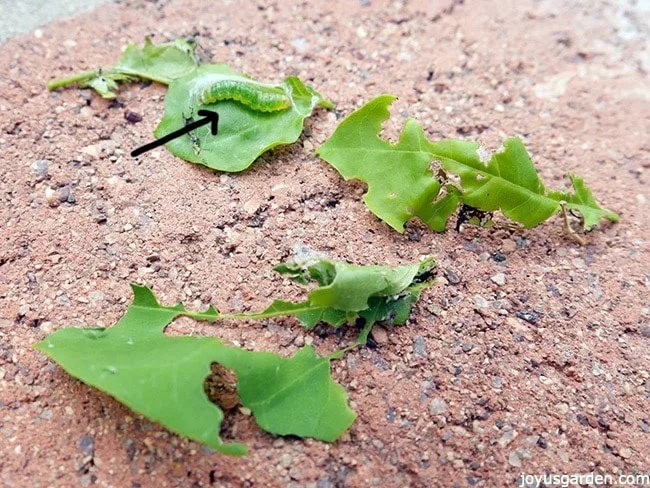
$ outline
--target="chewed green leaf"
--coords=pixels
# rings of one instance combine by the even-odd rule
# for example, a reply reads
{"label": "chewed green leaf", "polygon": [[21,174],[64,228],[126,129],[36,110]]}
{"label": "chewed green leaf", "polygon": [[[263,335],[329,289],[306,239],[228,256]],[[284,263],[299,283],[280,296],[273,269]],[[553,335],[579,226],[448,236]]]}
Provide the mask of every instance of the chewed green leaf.
{"label": "chewed green leaf", "polygon": [[613,222],[618,222],[620,218],[618,214],[600,207],[594,197],[590,189],[585,186],[582,178],[569,174],[569,177],[575,192],[574,194],[559,193],[550,192],[549,197],[559,201],[565,201],[569,209],[576,210],[582,214],[584,218],[584,229],[589,230],[598,226],[600,220],[604,218]]}
{"label": "chewed green leaf", "polygon": [[276,146],[295,142],[302,132],[304,120],[310,116],[315,107],[328,105],[318,92],[304,85],[299,79],[292,77],[277,85],[264,84],[235,73],[227,65],[203,65],[194,74],[175,80],[170,86],[165,99],[165,115],[153,134],[158,138],[183,127],[186,122],[195,118],[198,110],[205,109],[219,112],[219,135],[213,136],[207,126],[196,129],[189,134],[169,142],[166,147],[175,155],[191,162],[202,164],[214,169],[231,172],[242,171],[252,164],[261,154]]}
{"label": "chewed green leaf", "polygon": [[139,49],[133,42],[128,45],[121,59],[114,67],[81,73],[58,80],[53,81],[48,84],[48,89],[53,90],[75,83],[82,87],[89,87],[93,89],[104,98],[115,98],[118,88],[118,82],[124,82],[139,79],[149,80],[164,84],[168,84],[173,80],[188,74],[197,69],[198,61],[194,52],[195,48],[194,44],[180,39],[170,42],[157,45],[153,44],[150,39],[146,38],[143,48]]}
{"label": "chewed green leaf", "polygon": [[414,283],[418,276],[429,272],[433,266],[433,260],[428,260],[422,263],[392,267],[376,265],[366,266],[359,266],[340,261],[334,261],[321,257],[309,257],[303,260],[298,259],[284,264],[275,268],[279,273],[286,274],[304,284],[306,275],[318,282],[320,286],[309,293],[309,302],[315,305],[350,312],[359,312],[369,309],[369,300],[373,297],[392,297],[398,295]]}
{"label": "chewed green leaf", "polygon": [[[357,178],[368,183],[368,191],[364,198],[371,211],[401,233],[406,221],[416,216],[436,231],[442,231],[460,203],[485,211],[501,210],[507,217],[528,227],[538,225],[559,211],[561,201],[565,201],[567,207],[583,213],[586,230],[596,226],[601,218],[617,222],[618,216],[613,212],[602,209],[580,178],[570,176],[576,193],[570,194],[548,191],[542,183],[522,142],[516,138],[506,140],[502,151],[495,153],[486,164],[479,158],[479,144],[458,140],[443,140],[433,144],[426,138],[420,125],[411,119],[407,121],[397,144],[392,145],[377,136],[383,123],[389,116],[388,107],[396,97],[383,95],[371,101],[347,117],[339,126],[331,138],[318,150],[318,154],[337,169],[346,179]],[[440,184],[433,176],[430,166],[432,160],[447,171],[460,176],[460,185],[447,184],[447,194],[439,197]]]}
{"label": "chewed green leaf", "polygon": [[225,314],[211,306],[203,312],[188,311],[182,303],[163,307],[148,287],[133,285],[134,300],[121,320],[111,328],[68,328],[57,331],[35,346],[78,379],[111,395],[134,410],[178,433],[203,443],[225,454],[240,455],[246,453],[246,446],[239,443],[225,443],[218,437],[224,412],[209,400],[204,390],[204,381],[210,373],[212,362],[231,369],[237,377],[237,389],[242,406],[249,407],[260,427],[275,434],[304,436],[331,442],[338,438],[354,421],[355,413],[348,407],[346,392],[330,378],[330,360],[343,356],[347,348],[321,359],[311,347],[304,347],[290,358],[228,346],[214,337],[171,337],[164,335],[165,328],[178,316],[213,322],[222,319],[261,319],[284,315],[296,316],[308,329],[323,321],[335,327],[361,318],[366,323],[356,343],[348,347],[364,344],[375,322],[404,324],[422,290],[431,284],[434,261],[426,258],[419,264],[395,267],[379,266],[357,266],[312,256],[285,263],[275,269],[302,283],[314,281],[320,285],[309,294],[309,299],[298,303],[276,300],[262,312]]}
{"label": "chewed green leaf", "polygon": [[388,106],[397,98],[390,95],[383,95],[371,101],[347,117],[338,127],[330,139],[318,149],[317,154],[335,167],[345,179],[358,179],[368,183],[368,192],[363,196],[369,210],[401,233],[407,221],[416,216],[425,219],[430,218],[430,207],[440,190],[440,184],[433,176],[430,166],[433,159],[428,141],[420,125],[412,119],[407,121],[398,142],[394,146],[378,136],[383,122],[389,118]]}
{"label": "chewed green leaf", "polygon": [[273,269],[301,284],[307,284],[312,280],[320,286],[310,292],[307,300],[295,303],[281,300],[276,300],[262,312],[233,314],[221,314],[220,318],[241,319],[262,319],[280,316],[295,316],[308,330],[322,322],[336,328],[362,317],[370,327],[377,321],[401,324],[405,323],[412,306],[419,297],[421,291],[432,283],[432,274],[435,264],[432,258],[424,260],[418,264],[393,267],[385,266],[357,266],[340,261],[330,260],[315,254],[283,263]]}
{"label": "chewed green leaf", "polygon": [[505,141],[503,151],[495,153],[486,166],[478,157],[478,144],[451,140],[445,140],[435,144],[432,150],[439,159],[444,168],[460,176],[463,191],[462,199],[465,204],[484,211],[501,210],[507,217],[528,227],[532,227],[544,221],[558,211],[558,203],[546,196],[546,190],[539,177],[525,148],[519,139],[512,138]]}
{"label": "chewed green leaf", "polygon": [[356,344],[365,344],[368,335],[375,323],[382,322],[389,324],[405,324],[413,305],[419,299],[421,291],[430,285],[435,264],[433,259],[426,259],[418,264],[394,267],[382,266],[358,266],[339,261],[333,261],[317,256],[309,256],[276,266],[275,270],[304,285],[312,280],[320,285],[310,293],[307,301],[297,304],[293,313],[309,330],[319,322],[325,322],[335,328],[362,318],[365,324]]}
{"label": "chewed green leaf", "polygon": [[447,185],[446,192],[444,196],[438,198],[430,207],[423,209],[420,217],[427,226],[437,232],[443,232],[446,226],[448,220],[456,211],[461,200],[461,193],[454,185]]}
{"label": "chewed green leaf", "polygon": [[307,346],[299,350],[291,359],[281,358],[271,353],[252,353],[231,347],[220,356],[219,362],[226,367],[236,371],[239,383],[238,390],[242,403],[253,411],[257,423],[266,431],[281,435],[297,435],[303,437],[315,437],[321,440],[332,442],[345,432],[357,415],[347,406],[347,395],[344,389],[331,380],[329,360],[318,356],[311,347]]}
{"label": "chewed green leaf", "polygon": [[194,71],[200,65],[195,53],[195,44],[181,39],[177,39],[173,41],[156,45],[146,38],[142,49],[138,49],[134,43],[130,43],[127,47],[120,62],[114,67],[115,71],[142,79],[146,79],[167,85],[173,81]]}
{"label": "chewed green leaf", "polygon": [[148,288],[134,286],[134,300],[124,317],[113,327],[106,329],[90,329],[68,328],[57,331],[35,346],[54,360],[73,376],[111,395],[134,410],[178,433],[201,442],[225,454],[240,455],[246,453],[246,446],[239,443],[223,443],[219,437],[220,426],[224,416],[223,411],[209,400],[204,391],[204,381],[210,372],[210,363],[215,362],[233,370],[238,377],[238,392],[243,405],[250,408],[260,426],[271,433],[307,436],[332,442],[351,425],[356,415],[348,406],[345,391],[330,378],[328,358],[319,358],[311,348],[304,348],[291,358],[284,358],[270,353],[254,352],[224,345],[219,339],[208,337],[167,337],[163,332],[167,325],[180,314],[199,319],[215,320],[221,315],[212,307],[202,313],[189,312],[181,304],[170,307],[161,306]]}
{"label": "chewed green leaf", "polygon": [[549,191],[543,185],[521,140],[516,137],[505,140],[503,150],[494,154],[486,165],[478,158],[478,144],[451,140],[445,140],[433,145],[433,151],[445,169],[459,175],[461,179],[462,201],[466,204],[484,211],[501,210],[507,217],[528,227],[533,227],[543,222],[560,210],[559,201],[566,200],[567,207],[580,211],[585,217],[585,228],[589,229],[597,225],[601,217],[616,222],[619,217],[614,213],[600,208],[590,190],[585,187],[582,179],[570,175],[576,194],[565,194]]}

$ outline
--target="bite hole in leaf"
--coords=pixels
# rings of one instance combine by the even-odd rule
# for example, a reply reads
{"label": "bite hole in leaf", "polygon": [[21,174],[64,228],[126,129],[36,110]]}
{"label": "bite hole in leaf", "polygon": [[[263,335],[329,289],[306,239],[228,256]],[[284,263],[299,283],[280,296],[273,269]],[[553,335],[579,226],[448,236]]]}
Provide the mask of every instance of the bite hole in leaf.
{"label": "bite hole in leaf", "polygon": [[178,316],[173,319],[172,322],[167,325],[164,331],[164,335],[171,337],[194,336],[205,335],[201,333],[201,323],[189,317],[183,316]]}
{"label": "bite hole in leaf", "polygon": [[211,402],[217,405],[224,410],[231,410],[239,405],[239,397],[237,391],[237,378],[234,372],[213,361],[210,365],[210,374],[205,378],[203,386],[206,394]]}

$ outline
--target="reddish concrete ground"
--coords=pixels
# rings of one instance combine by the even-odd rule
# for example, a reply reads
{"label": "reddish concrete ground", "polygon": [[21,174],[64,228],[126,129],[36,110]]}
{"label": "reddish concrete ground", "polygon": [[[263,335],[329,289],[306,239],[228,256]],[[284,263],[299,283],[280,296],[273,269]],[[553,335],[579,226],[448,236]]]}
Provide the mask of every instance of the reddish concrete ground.
{"label": "reddish concrete ground", "polygon": [[[375,486],[513,486],[522,473],[647,473],[650,466],[650,275],[649,244],[650,97],[647,5],[643,3],[533,1],[259,2],[131,1],[113,5],[4,44],[0,56],[0,193],[0,484],[10,487],[81,486],[123,487],[228,486],[356,487]],[[223,435],[241,439],[252,447],[248,457],[232,459],[209,451],[135,415],[109,397],[73,380],[30,346],[61,326],[112,324],[128,306],[130,281],[151,284],[166,303],[215,304],[225,310],[260,309],[274,297],[297,297],[300,291],[272,274],[270,268],[302,244],[357,263],[403,263],[431,254],[439,260],[439,283],[425,293],[407,326],[378,335],[379,348],[354,351],[334,366],[334,377],[347,388],[359,417],[349,433],[333,444],[267,435],[237,412]],[[510,230],[500,218],[496,230],[468,229],[438,235],[415,223],[401,236],[369,214],[361,201],[364,185],[343,182],[336,172],[311,154],[333,131],[339,119],[373,96],[387,92],[399,95],[387,133],[394,136],[406,117],[415,116],[432,136],[478,139],[493,149],[509,134],[523,137],[547,185],[564,189],[568,170],[583,176],[603,204],[621,214],[622,222],[590,233],[585,248],[566,240],[558,218],[530,231]],[[161,148],[134,162],[127,152],[148,140],[163,111],[164,87],[134,85],[122,91],[123,108],[76,89],[49,94],[43,87],[52,78],[114,62],[125,44],[153,33],[157,41],[198,34],[203,57],[271,82],[296,73],[338,104],[335,112],[318,111],[298,143],[266,155],[244,174],[222,175],[182,162]],[[217,328],[180,320],[175,332],[217,334],[255,349],[290,354],[309,337],[293,319],[263,323],[224,324]],[[321,352],[336,348],[336,336],[312,337]],[[143,115],[136,126],[124,120],[125,109]],[[525,311],[539,320],[534,325],[519,318]]]}

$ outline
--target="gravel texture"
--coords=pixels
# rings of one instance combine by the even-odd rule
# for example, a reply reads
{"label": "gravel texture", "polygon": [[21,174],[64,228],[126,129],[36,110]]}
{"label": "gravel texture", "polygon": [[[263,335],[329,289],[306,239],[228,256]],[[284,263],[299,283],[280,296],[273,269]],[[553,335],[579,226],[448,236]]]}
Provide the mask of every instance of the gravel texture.
{"label": "gravel texture", "polygon": [[[521,473],[646,473],[650,465],[650,270],[649,247],[650,96],[647,10],[643,2],[436,1],[222,2],[125,0],[5,43],[0,55],[0,469],[2,486],[223,487],[514,486]],[[422,295],[407,326],[375,332],[376,347],[357,350],[333,365],[334,378],[346,387],[359,417],[350,431],[334,444],[264,434],[243,411],[233,411],[222,435],[246,442],[252,448],[246,458],[226,458],[135,415],[108,396],[75,381],[30,346],[61,326],[89,324],[109,326],[123,313],[130,298],[129,281],[150,284],[166,304],[182,299],[194,308],[210,303],[230,311],[262,309],[274,297],[300,297],[300,289],[272,274],[271,267],[302,245],[357,263],[405,263],[433,254],[439,263],[438,283]],[[495,229],[464,228],[439,235],[414,222],[402,236],[377,220],[362,204],[363,184],[348,182],[312,154],[344,116],[381,92],[399,95],[385,133],[394,139],[406,117],[417,117],[432,138],[457,137],[478,140],[495,150],[509,134],[523,137],[547,186],[566,188],[568,171],[582,175],[602,203],[621,214],[623,222],[591,232],[583,248],[565,238],[559,217],[533,230],[515,230],[497,214]],[[76,88],[50,94],[43,88],[49,79],[114,62],[127,42],[151,33],[156,41],[198,35],[202,56],[264,80],[275,81],[298,74],[338,104],[335,111],[318,111],[297,143],[263,156],[248,172],[222,175],[181,161],[160,148],[135,161],[127,153],[150,138],[163,110],[164,87],[134,83],[115,104]],[[337,349],[340,335],[306,333],[293,319],[221,324],[217,328],[180,318],[169,333],[218,335],[249,348],[289,354],[310,341],[321,353]]]}

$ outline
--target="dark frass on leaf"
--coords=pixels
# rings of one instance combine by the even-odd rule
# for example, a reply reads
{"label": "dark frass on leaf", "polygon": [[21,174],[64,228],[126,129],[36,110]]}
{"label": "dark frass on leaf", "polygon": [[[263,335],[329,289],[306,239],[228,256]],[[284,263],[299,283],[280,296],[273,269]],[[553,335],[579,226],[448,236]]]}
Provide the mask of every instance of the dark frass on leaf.
{"label": "dark frass on leaf", "polygon": [[225,409],[232,408],[238,399],[214,377],[215,371],[231,370],[236,376],[236,394],[242,405],[250,409],[258,425],[268,432],[280,435],[293,435],[333,442],[349,428],[357,415],[347,405],[347,393],[330,377],[330,361],[342,355],[346,349],[325,357],[319,357],[311,346],[305,346],[289,359],[267,352],[254,352],[224,344],[220,339],[212,337],[171,337],[164,334],[165,328],[178,316],[214,322],[220,319],[255,319],[294,314],[308,329],[321,319],[336,327],[362,316],[368,325],[362,334],[364,344],[372,324],[378,321],[404,323],[421,290],[430,284],[433,261],[427,260],[415,265],[392,267],[382,266],[357,266],[312,256],[308,261],[294,261],[278,266],[278,271],[304,283],[315,281],[319,286],[310,292],[306,301],[298,303],[276,301],[263,312],[247,314],[223,314],[211,306],[205,312],[190,312],[181,304],[169,307],[160,305],[153,293],[146,287],[133,285],[134,299],[121,320],[110,328],[67,328],[57,331],[35,346],[76,378],[109,394],[135,411],[179,434],[201,442],[225,454],[236,455],[246,454],[246,446],[240,443],[224,443],[218,436],[225,412],[208,397],[218,398]]}

